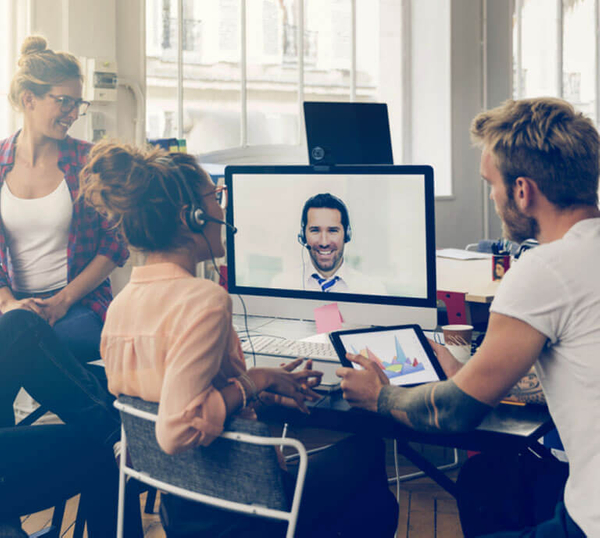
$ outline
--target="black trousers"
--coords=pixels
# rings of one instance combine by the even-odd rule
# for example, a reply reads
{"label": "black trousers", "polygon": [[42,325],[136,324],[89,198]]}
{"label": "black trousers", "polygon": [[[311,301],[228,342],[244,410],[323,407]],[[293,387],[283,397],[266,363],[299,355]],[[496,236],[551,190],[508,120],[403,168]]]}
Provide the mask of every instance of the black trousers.
{"label": "black trousers", "polygon": [[[86,520],[89,538],[104,538],[116,536],[118,485],[118,471],[112,450],[82,435],[78,428],[70,425],[59,424],[6,428],[0,429],[0,445],[2,453],[0,460],[0,528],[4,522],[19,526],[19,516],[53,507],[60,501],[81,493],[80,499]],[[143,537],[138,495],[135,490],[126,504],[125,537],[139,538]]]}
{"label": "black trousers", "polygon": [[495,537],[583,538],[584,534],[570,517],[562,503],[564,488],[568,475],[568,465],[553,459],[540,459],[529,452],[521,453],[488,453],[476,455],[465,462],[460,472],[457,482],[458,495],[457,499],[462,528],[466,538],[491,535]]}
{"label": "black trousers", "polygon": [[[98,529],[95,536],[113,536],[115,530],[118,475],[112,447],[120,435],[120,422],[118,413],[112,405],[113,398],[81,363],[71,355],[52,329],[42,318],[27,310],[14,310],[0,316],[0,455],[0,521],[15,520],[20,515],[33,512],[53,506],[57,499],[65,499],[81,491],[92,488],[85,498],[93,500],[88,527]],[[64,421],[65,425],[14,427],[13,401],[18,391],[23,386],[32,397],[56,414]]]}
{"label": "black trousers", "polygon": [[[340,441],[325,451],[310,456],[296,531],[297,538],[363,538],[369,536],[384,538],[394,536],[398,521],[398,505],[388,486],[385,464],[385,445],[381,439],[353,436]],[[161,518],[168,538],[239,538],[284,537],[287,527],[285,523],[230,512],[189,501],[170,495],[162,495]],[[296,469],[292,468],[283,476],[289,493],[293,493]]]}
{"label": "black trousers", "polygon": [[102,387],[97,378],[86,369],[68,350],[45,320],[32,312],[25,310],[14,310],[0,316],[0,427],[14,426],[13,402],[21,386],[37,401],[59,416],[63,422],[77,426],[83,434],[111,447],[120,435],[120,419],[112,404],[114,398]]}

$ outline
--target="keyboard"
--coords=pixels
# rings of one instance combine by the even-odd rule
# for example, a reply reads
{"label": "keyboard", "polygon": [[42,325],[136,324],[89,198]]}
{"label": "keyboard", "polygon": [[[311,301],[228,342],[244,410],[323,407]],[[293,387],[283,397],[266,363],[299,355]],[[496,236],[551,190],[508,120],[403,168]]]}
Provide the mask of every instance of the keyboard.
{"label": "keyboard", "polygon": [[339,362],[338,356],[334,349],[332,344],[289,340],[270,336],[253,336],[251,340],[247,337],[241,338],[242,350],[246,353],[255,353],[261,355],[268,355],[289,358],[305,357],[320,360],[332,361]]}

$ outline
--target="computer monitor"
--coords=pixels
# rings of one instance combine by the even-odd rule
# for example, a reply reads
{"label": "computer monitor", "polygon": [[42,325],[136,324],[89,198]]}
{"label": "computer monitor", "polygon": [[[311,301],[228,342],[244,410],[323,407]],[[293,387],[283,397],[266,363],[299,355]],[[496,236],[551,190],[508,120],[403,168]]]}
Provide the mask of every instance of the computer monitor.
{"label": "computer monitor", "polygon": [[314,319],[314,308],[336,302],[347,326],[389,325],[416,322],[424,328],[433,329],[437,323],[433,171],[429,166],[351,166],[330,167],[291,166],[227,166],[224,177],[230,194],[226,220],[238,229],[237,234],[227,231],[228,284],[236,313],[243,313],[244,309],[237,295],[243,297],[248,314],[295,319]]}
{"label": "computer monitor", "polygon": [[393,158],[387,105],[379,103],[319,102],[304,102],[304,112],[309,158],[310,164],[358,165],[379,164],[393,164]]}

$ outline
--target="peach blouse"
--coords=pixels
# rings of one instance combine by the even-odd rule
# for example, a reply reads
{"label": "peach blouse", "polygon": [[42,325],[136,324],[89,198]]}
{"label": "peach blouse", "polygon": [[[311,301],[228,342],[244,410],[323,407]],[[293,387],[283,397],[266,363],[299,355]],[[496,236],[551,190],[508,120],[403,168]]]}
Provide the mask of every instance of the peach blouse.
{"label": "peach blouse", "polygon": [[130,281],[112,302],[108,310],[101,340],[101,354],[105,363],[110,392],[115,395],[124,394],[160,403],[156,431],[158,443],[165,452],[172,454],[200,445],[207,445],[221,433],[226,416],[225,403],[219,390],[227,384],[227,379],[241,374],[246,368],[238,337],[232,326],[231,300],[226,291],[213,282],[195,277],[178,265],[170,262],[134,268]]}

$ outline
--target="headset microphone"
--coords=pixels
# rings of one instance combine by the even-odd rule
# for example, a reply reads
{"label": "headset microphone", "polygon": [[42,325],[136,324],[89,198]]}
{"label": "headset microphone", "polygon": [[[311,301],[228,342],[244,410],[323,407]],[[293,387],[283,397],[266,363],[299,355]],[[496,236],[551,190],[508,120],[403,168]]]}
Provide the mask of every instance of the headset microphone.
{"label": "headset microphone", "polygon": [[196,197],[185,176],[171,157],[159,157],[157,161],[161,161],[170,166],[172,171],[179,179],[181,185],[187,193],[190,206],[185,212],[185,219],[189,229],[194,233],[203,233],[206,222],[213,222],[221,224],[229,228],[233,234],[237,233],[237,228],[223,220],[211,216],[207,214],[198,202]]}
{"label": "headset microphone", "polygon": [[208,221],[218,223],[223,225],[230,229],[233,234],[237,233],[237,228],[231,224],[225,221],[211,216],[206,214],[201,208],[196,207],[193,214],[193,218],[196,224],[199,228],[203,227],[204,223]]}

